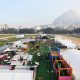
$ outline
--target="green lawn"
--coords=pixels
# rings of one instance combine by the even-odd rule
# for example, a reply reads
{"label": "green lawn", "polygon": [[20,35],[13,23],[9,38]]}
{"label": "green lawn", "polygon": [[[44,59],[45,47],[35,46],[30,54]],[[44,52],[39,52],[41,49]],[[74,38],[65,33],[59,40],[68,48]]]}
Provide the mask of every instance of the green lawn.
{"label": "green lawn", "polygon": [[0,46],[2,46],[6,44],[6,42],[2,41],[0,42]]}
{"label": "green lawn", "polygon": [[40,77],[44,78],[42,79],[45,80],[52,80],[53,77],[55,79],[53,80],[57,80],[55,76],[53,75],[55,75],[51,64],[49,63],[48,56],[49,50],[48,46],[44,46],[40,48],[40,51],[41,55],[39,59],[40,66],[38,67],[37,71],[36,80],[39,80]]}
{"label": "green lawn", "polygon": [[[8,38],[8,41],[4,41],[0,40],[0,46],[6,45],[8,43],[6,42],[11,42],[16,40],[16,38],[14,37],[12,38]],[[6,37],[15,36],[12,34],[0,34],[0,38],[2,38]]]}
{"label": "green lawn", "polygon": [[21,40],[19,38],[13,37],[12,38],[8,38],[8,42],[13,42],[14,41]]}
{"label": "green lawn", "polygon": [[0,46],[6,45],[8,43],[13,42],[19,40],[21,40],[15,37],[13,37],[11,38],[6,39],[9,41],[0,41]]}
{"label": "green lawn", "polygon": [[38,51],[39,53],[40,51],[40,55],[42,56],[38,57],[36,53],[38,53],[36,52],[34,52],[31,48],[30,46],[29,54],[30,52],[32,54],[33,53],[32,65],[36,64],[35,63],[35,61],[39,62],[39,67],[37,69],[36,76],[36,80],[52,80],[53,76],[54,78],[54,80],[57,80],[53,70],[52,66],[49,62],[48,58],[49,48],[47,45],[41,45]]}

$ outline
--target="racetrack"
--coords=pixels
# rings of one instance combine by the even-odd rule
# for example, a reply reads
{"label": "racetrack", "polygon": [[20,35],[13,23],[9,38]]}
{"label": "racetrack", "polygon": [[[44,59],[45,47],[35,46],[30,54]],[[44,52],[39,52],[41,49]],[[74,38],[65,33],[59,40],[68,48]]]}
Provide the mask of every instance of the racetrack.
{"label": "racetrack", "polygon": [[55,36],[63,38],[61,39],[66,39],[70,40],[78,46],[80,46],[80,37],[76,37],[65,35],[55,35]]}

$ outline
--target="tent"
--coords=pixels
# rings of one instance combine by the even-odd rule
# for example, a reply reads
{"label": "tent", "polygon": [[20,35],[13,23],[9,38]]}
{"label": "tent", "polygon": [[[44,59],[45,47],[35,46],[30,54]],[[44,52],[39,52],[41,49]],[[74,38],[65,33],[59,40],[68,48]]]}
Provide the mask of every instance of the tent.
{"label": "tent", "polygon": [[21,42],[24,43],[32,41],[35,41],[35,39],[21,39]]}
{"label": "tent", "polygon": [[24,38],[24,34],[19,34],[21,35],[16,35],[16,38]]}
{"label": "tent", "polygon": [[11,49],[10,48],[6,48],[3,52],[11,51]]}
{"label": "tent", "polygon": [[18,44],[17,45],[17,46],[22,48],[26,48],[29,47],[25,44],[20,43]]}
{"label": "tent", "polygon": [[30,61],[32,60],[33,55],[29,55],[27,60]]}
{"label": "tent", "polygon": [[27,48],[28,47],[25,43],[24,45],[21,41],[18,41],[14,42],[13,46],[21,47],[22,48]]}
{"label": "tent", "polygon": [[72,66],[73,71],[72,71],[75,79],[73,80],[80,80],[80,51],[75,49],[70,49],[66,50],[61,53],[60,53],[64,59],[65,60],[66,60],[69,65],[70,63],[71,68]]}
{"label": "tent", "polygon": [[5,69],[0,69],[0,80],[33,80],[34,76],[33,78],[33,71],[32,71],[25,69],[17,69],[13,70]]}
{"label": "tent", "polygon": [[2,53],[8,46],[9,48],[9,45],[5,45],[5,46],[0,47],[0,53]]}
{"label": "tent", "polygon": [[13,42],[13,45],[16,45],[22,42],[20,40],[18,41]]}

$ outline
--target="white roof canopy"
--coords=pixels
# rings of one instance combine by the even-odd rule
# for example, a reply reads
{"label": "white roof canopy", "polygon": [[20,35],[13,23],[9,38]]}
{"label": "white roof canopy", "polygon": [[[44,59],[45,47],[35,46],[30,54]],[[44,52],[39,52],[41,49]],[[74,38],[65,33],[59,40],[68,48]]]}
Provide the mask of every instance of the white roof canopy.
{"label": "white roof canopy", "polygon": [[66,50],[61,53],[60,53],[67,62],[69,65],[70,63],[71,68],[72,66],[74,77],[75,75],[76,80],[80,80],[80,51],[75,49],[69,49],[67,50]]}
{"label": "white roof canopy", "polygon": [[33,71],[28,70],[24,69],[18,69],[14,70],[4,69],[0,69],[0,80],[33,80]]}
{"label": "white roof canopy", "polygon": [[7,48],[2,52],[11,51],[11,49],[9,48]]}

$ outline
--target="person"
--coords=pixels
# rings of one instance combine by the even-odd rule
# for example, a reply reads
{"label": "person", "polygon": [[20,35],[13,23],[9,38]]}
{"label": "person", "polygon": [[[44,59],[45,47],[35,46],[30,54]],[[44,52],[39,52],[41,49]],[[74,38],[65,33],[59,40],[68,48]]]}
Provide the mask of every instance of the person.
{"label": "person", "polygon": [[23,61],[23,59],[20,55],[20,61]]}
{"label": "person", "polygon": [[10,68],[10,70],[14,70],[15,69],[15,65],[11,65]]}

